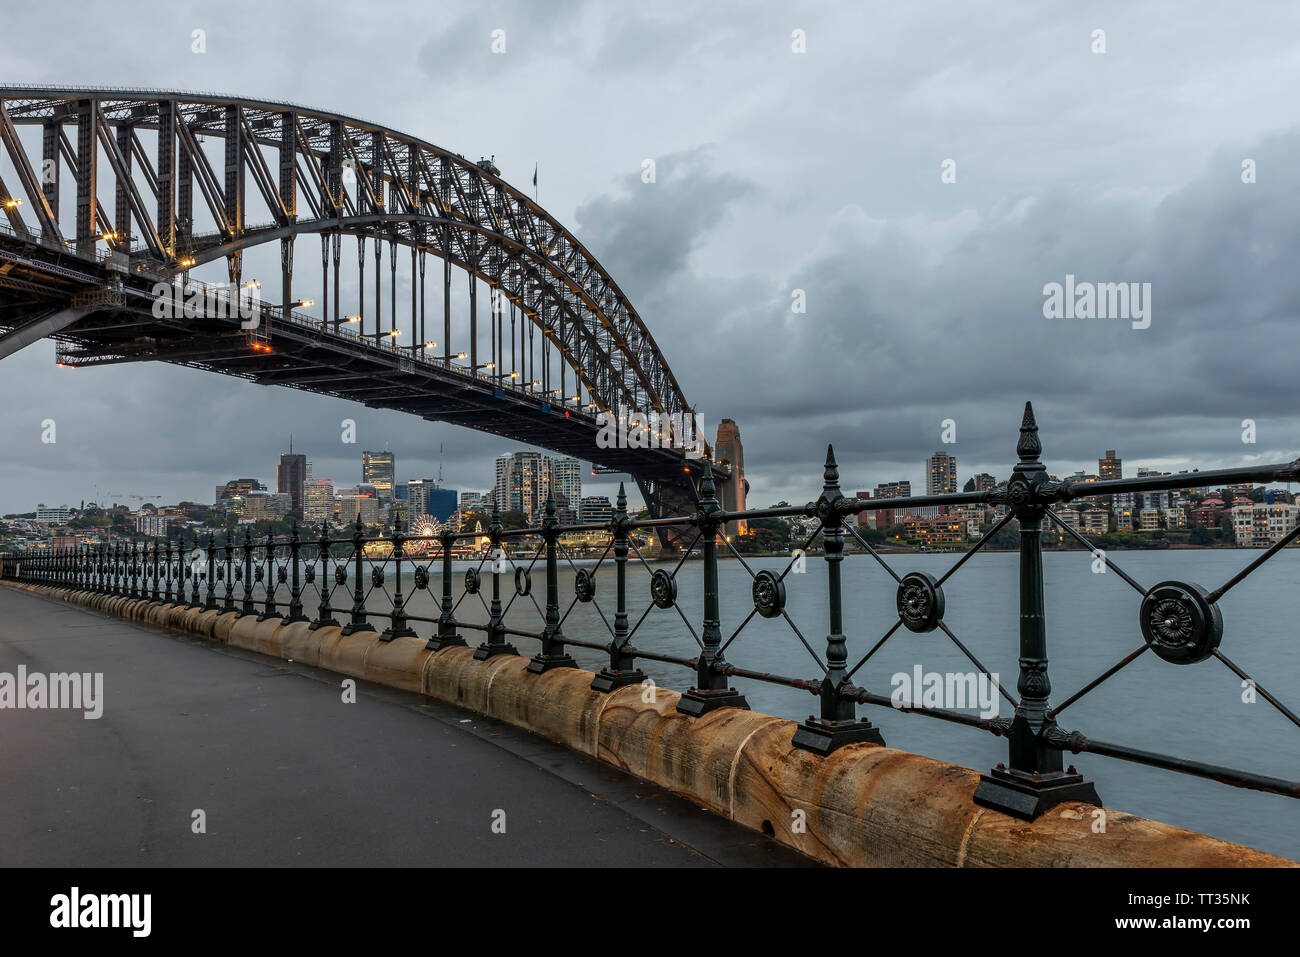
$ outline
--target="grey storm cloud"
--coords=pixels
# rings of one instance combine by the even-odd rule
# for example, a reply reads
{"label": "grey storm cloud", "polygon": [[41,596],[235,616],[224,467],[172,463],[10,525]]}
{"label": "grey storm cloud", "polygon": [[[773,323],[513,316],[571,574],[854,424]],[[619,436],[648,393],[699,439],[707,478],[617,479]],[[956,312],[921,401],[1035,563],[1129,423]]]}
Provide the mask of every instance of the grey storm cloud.
{"label": "grey storm cloud", "polygon": [[[646,10],[591,3],[446,3],[420,8],[379,0],[362,16],[320,17],[318,5],[283,3],[283,22],[236,34],[202,4],[160,4],[128,30],[111,7],[61,2],[13,12],[14,31],[35,34],[61,9],[59,43],[10,51],[3,80],[219,90],[316,105],[388,125],[473,157],[495,153],[507,179],[526,190],[539,163],[542,204],[577,234],[629,296],[708,424],[730,416],[741,425],[753,502],[815,497],[827,444],[834,442],[846,487],[921,476],[921,460],[940,446],[941,421],[957,421],[959,476],[1009,470],[1023,402],[1035,402],[1048,466],[1059,474],[1088,467],[1109,447],[1132,463],[1177,468],[1293,458],[1299,450],[1293,366],[1300,334],[1300,193],[1293,47],[1300,11],[1255,3],[1242,11],[1101,3],[1055,12],[1032,3],[875,6],[664,2]],[[0,510],[28,510],[38,501],[74,501],[100,490],[206,498],[216,483],[246,473],[269,480],[291,433],[320,476],[358,480],[360,449],[393,447],[402,479],[435,472],[443,443],[449,483],[471,489],[489,486],[500,439],[321,397],[163,366],[57,370],[46,342],[0,362]],[[1151,282],[1154,314],[1145,331],[1116,320],[1043,318],[1043,287],[1070,274],[1085,282]],[[110,36],[114,58],[88,67],[82,53]],[[191,29],[209,29],[207,56],[191,54]],[[341,419],[357,419],[358,445],[339,443]],[[250,254],[249,270],[276,271],[270,252]],[[506,30],[508,54],[490,54],[491,30]],[[1240,443],[1244,418],[1258,422],[1258,445]],[[44,419],[59,423],[55,446],[38,441]],[[1090,35],[1105,27],[1109,52],[1091,54]],[[229,15],[257,17],[258,4],[236,0]],[[807,54],[791,53],[792,30],[806,30]],[[1258,183],[1241,182],[1243,159],[1257,162]],[[957,183],[941,183],[941,162],[956,161]],[[643,160],[656,161],[655,183],[641,180]],[[791,312],[793,291],[806,294],[807,312]]]}

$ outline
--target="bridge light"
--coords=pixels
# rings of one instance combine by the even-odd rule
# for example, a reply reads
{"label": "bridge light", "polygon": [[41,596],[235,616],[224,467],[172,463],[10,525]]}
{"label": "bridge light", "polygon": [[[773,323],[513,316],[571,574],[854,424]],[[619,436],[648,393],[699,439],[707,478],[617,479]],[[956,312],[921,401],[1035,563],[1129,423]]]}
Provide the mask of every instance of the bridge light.
{"label": "bridge light", "polygon": [[390,336],[395,338],[400,336],[401,334],[400,330],[392,330],[389,334]]}
{"label": "bridge light", "polygon": [[118,237],[116,232],[110,231],[102,234],[102,239],[106,242],[114,242]]}
{"label": "bridge light", "polygon": [[187,257],[179,260],[178,265],[184,269],[188,269],[194,266],[197,262],[191,257]]}
{"label": "bridge light", "polygon": [[460,352],[455,355],[455,359],[463,360],[468,358],[468,354],[464,352]]}
{"label": "bridge light", "polygon": [[361,317],[357,315],[347,316],[340,320],[343,323],[356,323],[360,322]]}
{"label": "bridge light", "polygon": [[495,363],[490,362],[482,365],[483,368],[490,370],[495,369],[496,365]]}
{"label": "bridge light", "polygon": [[534,388],[542,386],[541,380],[532,380],[529,385]]}
{"label": "bridge light", "polygon": [[7,197],[4,202],[4,206],[7,208],[16,208],[22,205],[23,201],[20,199],[12,197]]}

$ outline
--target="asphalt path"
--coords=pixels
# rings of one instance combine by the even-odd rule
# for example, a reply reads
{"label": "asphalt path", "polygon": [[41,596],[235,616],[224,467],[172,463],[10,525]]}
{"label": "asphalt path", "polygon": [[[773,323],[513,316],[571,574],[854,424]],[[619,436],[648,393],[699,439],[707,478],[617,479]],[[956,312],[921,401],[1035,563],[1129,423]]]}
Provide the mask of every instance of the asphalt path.
{"label": "asphalt path", "polygon": [[102,673],[102,717],[87,720],[83,710],[0,708],[0,866],[147,867],[296,866],[557,866],[612,867],[809,866],[811,860],[651,785],[524,731],[412,694],[357,681],[356,703],[344,703],[341,675],[217,645],[0,585],[0,674]]}

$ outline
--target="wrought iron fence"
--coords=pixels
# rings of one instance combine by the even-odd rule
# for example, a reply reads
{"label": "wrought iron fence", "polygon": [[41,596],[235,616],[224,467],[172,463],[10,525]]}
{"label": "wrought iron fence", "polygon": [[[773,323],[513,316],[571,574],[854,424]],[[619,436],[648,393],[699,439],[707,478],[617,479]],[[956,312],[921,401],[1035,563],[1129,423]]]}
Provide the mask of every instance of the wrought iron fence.
{"label": "wrought iron fence", "polygon": [[[978,491],[875,500],[844,497],[833,450],[828,449],[820,497],[804,505],[727,512],[719,505],[711,471],[705,469],[694,514],[640,519],[630,516],[621,487],[610,522],[560,525],[549,497],[541,526],[506,530],[494,508],[487,530],[366,536],[359,517],[348,538],[300,536],[297,525],[285,540],[234,540],[152,545],[118,543],[42,553],[0,555],[0,577],[290,622],[308,622],[311,629],[337,624],[344,634],[378,631],[381,640],[427,635],[429,649],[468,645],[465,632],[482,632],[475,658],[517,653],[517,638],[537,643],[529,672],[577,666],[567,646],[593,649],[609,656],[590,686],[602,693],[647,680],[637,661],[655,661],[688,668],[695,677],[676,709],[696,719],[720,707],[749,707],[735,679],[770,683],[808,691],[819,699],[819,713],[798,724],[793,745],[824,756],[851,742],[884,742],[880,729],[856,713],[858,704],[876,705],[981,729],[1008,740],[1008,759],[982,776],[974,801],[1028,820],[1067,799],[1101,804],[1093,784],[1064,762],[1064,752],[1103,755],[1251,789],[1300,798],[1299,782],[1095,740],[1059,724],[1063,711],[1147,652],[1174,666],[1216,659],[1298,727],[1300,719],[1222,652],[1221,597],[1300,536],[1298,525],[1215,590],[1173,579],[1144,587],[1053,512],[1053,504],[1107,495],[1248,482],[1290,482],[1300,477],[1300,460],[1280,464],[1094,482],[1052,481],[1045,470],[1033,409],[1027,402],[1016,448],[1018,460],[1007,483]],[[993,682],[1014,710],[1011,716],[986,718],[955,709],[902,705],[855,683],[853,679],[900,628],[914,634],[943,633],[985,677],[994,677],[945,621],[944,584],[1011,522],[1019,525],[1019,671],[1015,697]],[[1054,706],[1050,702],[1041,532],[1054,523],[1141,595],[1137,648]],[[850,521],[864,511],[971,505],[1004,505],[1007,511],[939,577],[918,570],[900,575]],[[754,570],[722,530],[730,521],[796,517],[816,524],[797,556],[819,539],[826,567],[829,632],[821,654],[786,610],[786,587],[796,556],[780,571]],[[848,539],[896,585],[895,619],[859,659],[850,665],[842,571]],[[751,670],[730,663],[725,653],[755,617],[784,620],[821,673],[811,679]],[[718,563],[720,545],[729,550],[751,578],[752,610],[726,638],[721,629]],[[699,649],[691,658],[633,644],[649,615],[674,612]],[[643,555],[632,532],[683,527],[690,543],[676,561],[654,569]],[[678,604],[678,581],[698,546],[703,584],[702,615],[693,621]],[[578,605],[591,605],[608,633],[608,640],[570,637],[564,626]],[[402,582],[408,564],[413,589],[432,592],[441,583],[437,617],[409,612]],[[577,532],[607,535],[594,567],[578,567],[568,543]],[[628,563],[642,564],[649,577],[648,603],[633,621],[629,608]],[[487,544],[455,595],[455,553],[477,539]],[[597,598],[596,570],[614,566],[613,612],[608,616]],[[460,606],[478,600],[487,623],[470,622]],[[571,599],[561,602],[561,566],[573,572]],[[508,615],[519,606],[534,624],[524,628]],[[540,603],[532,582],[540,564],[545,587]],[[385,575],[393,564],[392,592]]]}

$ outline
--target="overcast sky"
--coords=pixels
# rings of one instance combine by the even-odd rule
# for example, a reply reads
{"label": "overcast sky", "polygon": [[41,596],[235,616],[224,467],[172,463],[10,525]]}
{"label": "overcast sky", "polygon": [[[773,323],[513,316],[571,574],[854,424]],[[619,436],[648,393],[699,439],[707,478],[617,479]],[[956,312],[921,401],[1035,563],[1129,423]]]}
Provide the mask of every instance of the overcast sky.
{"label": "overcast sky", "polygon": [[[1008,475],[1024,400],[1034,400],[1049,470],[1064,476],[1115,447],[1131,475],[1138,465],[1175,469],[1291,459],[1300,454],[1295,359],[1300,352],[1299,8],[1283,4],[799,3],[370,3],[358,8],[319,3],[69,3],[52,0],[6,11],[6,43],[2,81],[206,90],[300,103],[379,122],[471,157],[494,154],[505,178],[525,190],[538,163],[541,204],[576,233],[628,293],[709,427],[730,416],[741,426],[752,505],[816,497],[827,442],[834,442],[847,491],[901,478],[922,485],[922,460],[940,447],[956,456],[961,482],[977,470]],[[240,475],[272,480],[290,432],[318,474],[347,485],[360,479],[360,449],[389,446],[397,455],[399,481],[436,473],[442,443],[448,484],[464,490],[490,487],[494,455],[513,447],[491,436],[162,364],[73,371],[55,368],[51,342],[0,361],[0,511],[128,493],[210,501],[214,485]],[[1150,328],[1125,320],[1044,318],[1044,284],[1081,281],[1151,283]],[[358,445],[339,444],[339,420],[357,419]],[[57,443],[39,441],[45,418],[57,420]],[[943,420],[956,421],[956,444],[940,443]],[[1242,443],[1242,420],[1255,420],[1258,443]],[[506,30],[506,54],[490,52],[494,29]],[[193,30],[206,29],[206,54],[192,53]],[[657,161],[657,182],[641,182],[645,158]],[[804,30],[807,52],[794,53],[792,31]],[[806,295],[806,313],[791,311],[795,289]],[[1257,182],[1243,183],[1244,161],[1253,160]]]}

